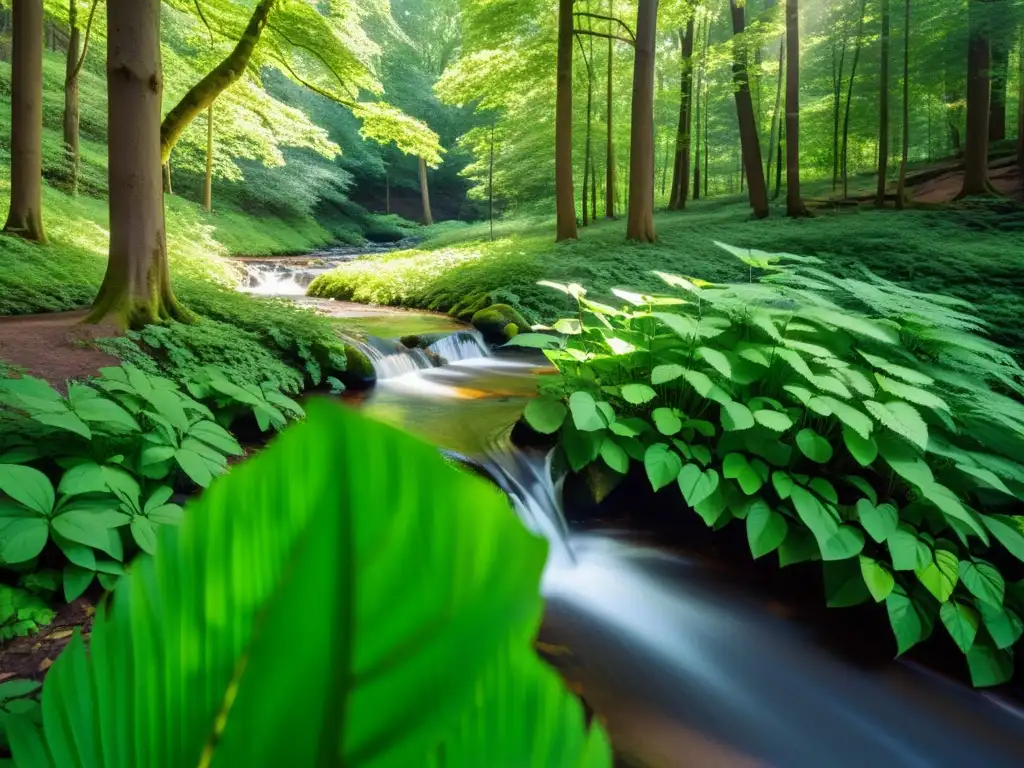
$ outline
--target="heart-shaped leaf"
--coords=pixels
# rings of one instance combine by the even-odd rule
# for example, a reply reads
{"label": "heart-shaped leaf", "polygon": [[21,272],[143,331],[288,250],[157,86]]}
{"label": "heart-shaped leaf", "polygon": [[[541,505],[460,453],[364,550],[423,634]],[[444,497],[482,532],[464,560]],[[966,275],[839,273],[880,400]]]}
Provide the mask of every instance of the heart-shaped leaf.
{"label": "heart-shaped leaf", "polygon": [[888,503],[877,506],[873,505],[868,499],[859,499],[855,507],[858,518],[861,524],[874,541],[881,543],[886,541],[897,529],[899,520],[898,512],[894,506]]}
{"label": "heart-shaped leaf", "polygon": [[762,500],[753,502],[747,511],[746,520],[746,528],[748,540],[752,555],[756,559],[777,549],[786,538],[789,527],[785,518],[780,514],[769,507],[767,503]]}
{"label": "heart-shaped leaf", "polygon": [[973,645],[979,628],[980,620],[978,613],[968,606],[953,602],[947,602],[940,607],[940,618],[951,636],[963,653],[967,654]]}
{"label": "heart-shaped leaf", "polygon": [[657,443],[648,447],[644,456],[644,465],[649,480],[654,490],[657,491],[669,484],[678,477],[682,466],[682,462],[678,454],[673,451],[670,447],[662,443]]}
{"label": "heart-shaped leaf", "polygon": [[797,433],[796,438],[797,445],[802,453],[809,459],[814,462],[822,464],[828,463],[834,454],[831,446],[828,441],[814,430],[810,428],[806,428]]}
{"label": "heart-shaped leaf", "polygon": [[862,555],[859,560],[862,576],[867,587],[876,602],[882,602],[888,597],[895,587],[895,579],[893,575],[884,565],[873,559]]}
{"label": "heart-shaped leaf", "polygon": [[959,576],[965,587],[976,597],[980,600],[988,603],[997,608],[1002,606],[1005,593],[1005,582],[999,570],[989,563],[980,560],[972,561],[964,560],[959,563]]}
{"label": "heart-shaped leaf", "polygon": [[695,507],[703,501],[712,496],[719,486],[720,478],[718,472],[712,469],[702,470],[697,464],[687,463],[677,474],[678,485],[685,500],[690,507]]}
{"label": "heart-shaped leaf", "polygon": [[821,549],[822,559],[828,561],[844,560],[857,556],[863,549],[865,540],[863,532],[851,525],[840,525],[837,531],[822,544]]}
{"label": "heart-shaped leaf", "polygon": [[915,571],[919,581],[929,590],[936,599],[943,603],[949,600],[958,582],[958,568],[959,562],[956,555],[946,550],[936,549],[934,553],[934,559],[924,567]]}
{"label": "heart-shaped leaf", "polygon": [[569,406],[575,427],[582,432],[591,432],[605,429],[607,425],[597,408],[596,402],[592,395],[583,391],[577,391],[572,393],[569,399]]}

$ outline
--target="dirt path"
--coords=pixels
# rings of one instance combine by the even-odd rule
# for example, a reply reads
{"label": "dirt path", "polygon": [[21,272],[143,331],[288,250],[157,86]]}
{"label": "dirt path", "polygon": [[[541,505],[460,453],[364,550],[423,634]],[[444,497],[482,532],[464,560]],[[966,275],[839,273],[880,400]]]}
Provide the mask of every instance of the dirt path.
{"label": "dirt path", "polygon": [[[916,202],[934,204],[940,204],[950,202],[958,195],[962,187],[964,174],[962,170],[955,170],[924,182],[912,187],[912,199]],[[1019,167],[1015,164],[996,166],[990,167],[990,181],[996,190],[1010,199],[1019,201],[1024,200],[1024,189]]]}
{"label": "dirt path", "polygon": [[83,325],[87,310],[0,318],[0,360],[23,369],[31,375],[45,379],[55,385],[63,384],[66,380],[95,374],[100,368],[120,364],[118,359],[95,348],[91,343],[95,339],[118,335],[118,329],[113,324]]}

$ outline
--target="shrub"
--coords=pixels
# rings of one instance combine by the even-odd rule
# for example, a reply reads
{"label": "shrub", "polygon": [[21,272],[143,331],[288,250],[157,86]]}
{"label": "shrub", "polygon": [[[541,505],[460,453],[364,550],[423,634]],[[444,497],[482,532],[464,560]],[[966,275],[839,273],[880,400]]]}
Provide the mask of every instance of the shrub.
{"label": "shrub", "polygon": [[1012,673],[1012,647],[1024,631],[1024,581],[1009,583],[1024,559],[1024,517],[1019,514],[1024,492],[1024,408],[1014,397],[1024,392],[1021,369],[1006,350],[977,334],[983,327],[966,301],[915,292],[866,273],[862,279],[836,277],[809,264],[815,260],[724,247],[740,256],[753,269],[775,271],[759,282],[720,285],[659,273],[675,295],[659,297],[615,289],[625,309],[592,302],[581,287],[553,285],[576,300],[578,315],[554,324],[561,337],[536,333],[517,336],[510,344],[541,347],[563,374],[551,393],[529,404],[524,417],[538,431],[558,434],[569,465],[576,471],[599,459],[617,472],[627,472],[631,461],[642,463],[654,490],[675,484],[686,504],[717,530],[737,520],[744,524],[754,558],[777,552],[780,565],[820,559],[829,606],[847,606],[870,600],[886,605],[900,654],[929,636],[938,619],[965,655],[976,685],[1003,683]]}
{"label": "shrub", "polygon": [[[538,586],[547,548],[518,523],[500,493],[480,479],[447,464],[434,447],[329,403],[318,403],[308,421],[285,432],[272,446],[216,483],[189,508],[179,529],[161,531],[157,555],[135,562],[106,607],[96,612],[88,656],[82,638],[75,636],[47,675],[42,694],[43,712],[61,712],[61,718],[45,717],[42,730],[29,719],[12,716],[9,737],[17,766],[88,763],[95,766],[268,765],[505,765],[558,767],[611,765],[610,747],[601,728],[585,729],[582,708],[531,648],[543,608]],[[282,643],[296,644],[295,617],[302,616],[301,650],[282,666]],[[409,562],[417,562],[416,578],[408,579]]]}

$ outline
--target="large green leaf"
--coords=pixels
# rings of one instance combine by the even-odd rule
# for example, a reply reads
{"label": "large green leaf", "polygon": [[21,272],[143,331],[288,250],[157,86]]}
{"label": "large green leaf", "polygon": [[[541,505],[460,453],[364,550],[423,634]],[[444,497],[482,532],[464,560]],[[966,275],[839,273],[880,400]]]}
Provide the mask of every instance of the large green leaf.
{"label": "large green leaf", "polygon": [[644,464],[647,476],[654,490],[658,491],[676,479],[682,467],[682,462],[678,454],[668,446],[662,443],[655,443],[647,448],[644,458]]}
{"label": "large green leaf", "polygon": [[769,507],[767,503],[762,500],[757,500],[752,504],[747,512],[746,521],[747,536],[752,555],[756,559],[777,549],[786,538],[788,531],[788,523],[783,516]]}
{"label": "large green leaf", "polygon": [[553,434],[561,427],[567,414],[567,410],[564,404],[560,401],[549,398],[540,397],[530,400],[524,412],[524,416],[527,423],[536,431],[543,434]]}
{"label": "large green leaf", "polygon": [[829,462],[833,455],[833,450],[828,440],[823,437],[811,428],[805,428],[796,434],[796,443],[802,453],[813,462],[824,464]]}
{"label": "large green leaf", "polygon": [[[88,658],[81,640],[71,643],[48,674],[43,693],[45,737],[52,764],[121,767],[281,765],[413,766],[466,765],[533,764],[555,767],[610,766],[608,743],[598,734],[584,735],[580,707],[531,651],[542,608],[538,586],[547,548],[519,525],[502,496],[482,480],[448,465],[432,447],[328,403],[313,403],[307,421],[288,430],[271,447],[210,486],[178,528],[160,527],[157,555],[139,560],[118,583],[110,609],[97,612]],[[19,766],[41,765],[23,738],[12,746]],[[292,649],[282,664],[281,648]]]}
{"label": "large green leaf", "polygon": [[569,397],[569,408],[572,414],[573,422],[578,430],[585,432],[591,432],[606,429],[607,423],[598,410],[596,401],[588,392],[576,391]]}
{"label": "large green leaf", "polygon": [[865,405],[869,412],[888,429],[913,443],[922,450],[926,450],[928,446],[928,427],[918,411],[912,406],[902,401],[891,401],[883,404],[869,399]]}
{"label": "large green leaf", "polygon": [[54,489],[48,478],[40,471],[19,465],[3,464],[0,467],[0,491],[31,510],[41,515],[48,516],[53,508],[55,497]]}

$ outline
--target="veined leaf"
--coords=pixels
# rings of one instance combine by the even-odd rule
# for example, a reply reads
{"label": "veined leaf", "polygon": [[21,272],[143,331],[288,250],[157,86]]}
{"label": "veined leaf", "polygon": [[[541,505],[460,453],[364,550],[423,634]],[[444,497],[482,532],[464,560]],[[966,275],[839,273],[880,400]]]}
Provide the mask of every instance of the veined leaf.
{"label": "veined leaf", "polygon": [[789,528],[786,519],[780,514],[772,509],[762,500],[757,500],[750,507],[746,516],[746,528],[748,540],[752,555],[756,559],[777,549],[785,539]]}
{"label": "veined leaf", "polygon": [[932,554],[928,546],[918,538],[917,534],[911,527],[900,525],[886,539],[894,569],[907,571],[923,569],[932,562]]}
{"label": "veined leaf", "polygon": [[832,447],[827,440],[812,429],[806,428],[796,434],[796,443],[802,453],[809,459],[814,462],[821,464],[826,464],[832,459],[833,453]]}
{"label": "veined leaf", "polygon": [[657,491],[664,487],[676,479],[682,467],[682,462],[679,456],[668,446],[663,443],[655,443],[647,448],[644,458],[644,464],[647,475],[653,489]]}
{"label": "veined leaf", "polygon": [[934,379],[927,375],[919,371],[892,363],[884,358],[870,354],[858,349],[857,352],[870,364],[875,368],[879,369],[908,383],[921,386],[927,386],[934,383]]}
{"label": "veined leaf", "polygon": [[682,430],[683,424],[679,414],[678,409],[670,408],[657,408],[652,413],[652,418],[656,427],[661,434],[668,436],[676,435]]}
{"label": "veined leaf", "polygon": [[979,614],[968,606],[953,602],[947,602],[940,607],[940,618],[951,636],[958,646],[966,655],[974,644],[980,622]]}
{"label": "veined leaf", "polygon": [[956,555],[946,550],[936,549],[933,554],[933,560],[923,567],[915,571],[918,579],[938,601],[943,603],[949,600],[958,582],[959,561]]}
{"label": "veined leaf", "polygon": [[704,398],[720,403],[731,402],[731,398],[725,390],[718,386],[705,374],[701,372],[692,370],[687,370],[684,374],[684,378],[691,387]]}
{"label": "veined leaf", "polygon": [[688,463],[677,473],[677,479],[682,495],[690,507],[696,507],[710,497],[718,490],[720,479],[717,471],[711,469],[703,470],[696,464]]}
{"label": "veined leaf", "polygon": [[1018,641],[1024,632],[1024,624],[1015,612],[1005,607],[1001,608],[980,600],[975,600],[975,604],[979,611],[985,627],[997,648],[1002,649],[1009,649]]}
{"label": "veined leaf", "polygon": [[895,580],[892,574],[884,565],[873,559],[862,555],[858,559],[864,581],[873,599],[877,602],[881,602],[887,599],[895,587]]}
{"label": "veined leaf", "polygon": [[696,355],[704,360],[721,375],[727,379],[732,379],[732,366],[727,356],[720,351],[709,347],[698,347],[696,351]]}
{"label": "veined leaf", "polygon": [[793,421],[787,414],[767,409],[754,411],[754,418],[757,423],[775,432],[783,433],[793,426]]}
{"label": "veined leaf", "polygon": [[1013,654],[1008,651],[998,649],[986,642],[979,641],[974,643],[967,657],[972,683],[976,687],[983,687],[999,685],[1009,681],[1013,675]]}
{"label": "veined leaf", "polygon": [[981,560],[970,561],[962,560],[959,564],[959,576],[964,585],[978,600],[986,602],[997,608],[1002,607],[1005,593],[1005,582],[999,570],[989,563]]}
{"label": "veined leaf", "polygon": [[878,448],[876,442],[870,437],[866,438],[848,426],[844,425],[842,432],[845,444],[851,456],[863,467],[868,467],[872,465],[878,456]]}
{"label": "veined leaf", "polygon": [[902,401],[891,401],[884,404],[875,401],[869,400],[864,403],[869,412],[885,427],[908,440],[923,450],[927,450],[928,442],[928,426],[914,407]]}
{"label": "veined leaf", "polygon": [[54,505],[55,495],[53,487],[46,475],[36,469],[12,464],[1,464],[0,469],[0,491],[34,512],[48,517]]}
{"label": "veined leaf", "polygon": [[524,412],[524,418],[531,428],[542,434],[553,434],[561,428],[568,412],[566,406],[560,401],[542,397],[537,397],[528,403]]}
{"label": "veined leaf", "polygon": [[628,472],[630,459],[625,450],[610,436],[605,436],[601,444],[600,451],[600,456],[609,467],[615,471],[624,474]]}
{"label": "veined leaf", "polygon": [[890,621],[898,645],[898,654],[902,655],[915,645],[928,637],[931,633],[933,625],[931,618],[925,610],[909,597],[902,587],[897,586],[887,598],[886,603]]}
{"label": "veined leaf", "polygon": [[577,429],[583,432],[593,432],[605,429],[607,424],[597,408],[595,399],[589,393],[582,391],[574,391],[569,398],[569,409],[572,415],[573,422]]}
{"label": "veined leaf", "polygon": [[876,372],[875,376],[882,390],[894,396],[906,401],[934,409],[950,412],[950,407],[943,399],[926,390],[888,378]]}
{"label": "veined leaf", "polygon": [[635,405],[641,405],[649,402],[654,399],[657,395],[656,391],[644,384],[636,383],[631,383],[621,386],[622,397],[628,402]]}
{"label": "veined leaf", "polygon": [[688,341],[698,335],[698,326],[697,321],[688,316],[679,314],[664,312],[652,312],[651,316],[655,318],[665,325],[681,338]]}
{"label": "veined leaf", "polygon": [[[876,542],[881,543],[886,541],[897,531],[899,518],[897,509],[892,504],[884,504],[876,506],[868,499],[860,499],[855,507],[858,518],[864,528]],[[915,554],[915,563],[918,562]]]}
{"label": "veined leaf", "polygon": [[654,367],[652,371],[652,384],[657,385],[666,383],[682,377],[686,370],[683,366],[676,364],[666,364]]}

